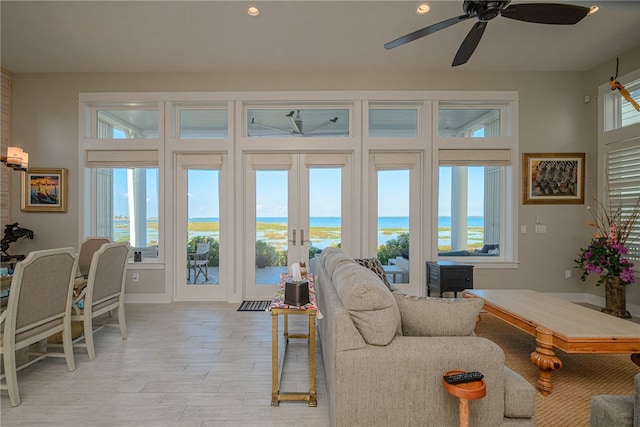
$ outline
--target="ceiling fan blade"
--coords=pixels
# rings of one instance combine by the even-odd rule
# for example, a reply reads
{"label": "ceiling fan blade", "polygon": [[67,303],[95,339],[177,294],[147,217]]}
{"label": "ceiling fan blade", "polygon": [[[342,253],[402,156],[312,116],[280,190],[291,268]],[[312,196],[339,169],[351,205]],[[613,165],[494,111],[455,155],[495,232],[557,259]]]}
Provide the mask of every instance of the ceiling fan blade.
{"label": "ceiling fan blade", "polygon": [[482,21],[478,21],[469,32],[458,50],[451,66],[456,66],[464,64],[467,62],[474,52],[480,41],[487,25],[487,22]]}
{"label": "ceiling fan blade", "polygon": [[280,128],[256,122],[255,121],[253,117],[250,124],[252,125],[261,127],[267,129],[283,132],[284,134],[288,134],[292,132],[291,130],[287,129]]}
{"label": "ceiling fan blade", "polygon": [[303,134],[302,130],[300,128],[292,116],[293,115],[286,115],[286,116],[290,121],[293,131],[291,131],[295,134]]}
{"label": "ceiling fan blade", "polygon": [[545,24],[566,25],[571,25],[575,24],[584,18],[589,12],[591,8],[574,5],[551,3],[532,3],[528,4],[517,4],[511,5],[501,11],[501,16],[511,19],[528,22]]}
{"label": "ceiling fan blade", "polygon": [[337,122],[338,118],[339,117],[334,117],[336,118],[330,119],[322,123],[317,126],[306,131],[308,133],[310,133],[316,130]]}
{"label": "ceiling fan blade", "polygon": [[392,49],[423,37],[449,27],[453,25],[471,18],[473,16],[467,14],[449,19],[426,27],[396,39],[385,44],[384,49],[388,50]]}

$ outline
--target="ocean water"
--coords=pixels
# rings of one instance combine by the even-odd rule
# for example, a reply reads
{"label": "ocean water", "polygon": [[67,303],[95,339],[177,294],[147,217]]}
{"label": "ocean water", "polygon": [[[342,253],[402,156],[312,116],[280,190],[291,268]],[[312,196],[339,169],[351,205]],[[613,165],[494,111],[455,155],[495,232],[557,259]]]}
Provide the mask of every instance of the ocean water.
{"label": "ocean water", "polygon": [[[379,217],[378,245],[382,245],[391,239],[397,238],[400,233],[408,231],[409,217]],[[438,220],[438,235],[439,245],[447,245],[450,232],[448,230],[451,226],[451,216],[440,216]],[[341,217],[310,217],[310,227],[341,227]],[[129,240],[128,219],[114,219],[114,240]],[[156,218],[147,219],[147,242],[158,242],[158,223]],[[288,221],[286,217],[259,217],[256,222],[268,224],[284,224]],[[468,227],[483,227],[483,217],[477,216],[468,217]],[[314,246],[325,247],[337,243],[340,239],[313,240]],[[214,217],[206,218],[189,218],[189,222],[218,222],[220,218]],[[262,239],[279,247],[284,245],[283,239],[274,239],[261,236]],[[468,243],[482,242],[483,235],[470,234]],[[205,235],[210,233],[189,232],[189,238],[199,235]]]}

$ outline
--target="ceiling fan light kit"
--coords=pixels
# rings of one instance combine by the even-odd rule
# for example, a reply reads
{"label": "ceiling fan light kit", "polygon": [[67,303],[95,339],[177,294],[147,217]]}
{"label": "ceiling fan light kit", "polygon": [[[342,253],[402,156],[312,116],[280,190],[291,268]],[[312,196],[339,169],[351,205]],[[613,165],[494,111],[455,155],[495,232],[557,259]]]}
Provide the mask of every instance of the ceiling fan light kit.
{"label": "ceiling fan light kit", "polygon": [[472,18],[476,18],[477,22],[469,32],[456,53],[452,66],[456,66],[464,64],[468,61],[476,49],[483,35],[489,21],[499,16],[515,20],[540,24],[563,25],[573,25],[577,23],[589,14],[595,13],[592,8],[566,4],[550,3],[527,3],[510,5],[511,0],[493,1],[463,0],[463,7],[464,15],[457,16],[423,28],[384,44],[385,49],[390,50]]}

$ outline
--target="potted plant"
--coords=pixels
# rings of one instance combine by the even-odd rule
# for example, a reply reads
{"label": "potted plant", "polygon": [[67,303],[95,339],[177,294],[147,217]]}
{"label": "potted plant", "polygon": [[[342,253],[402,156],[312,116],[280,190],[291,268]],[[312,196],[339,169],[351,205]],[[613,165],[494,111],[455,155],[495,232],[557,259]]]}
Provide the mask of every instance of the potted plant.
{"label": "potted plant", "polygon": [[605,308],[601,311],[618,317],[631,318],[630,314],[626,309],[626,291],[625,286],[635,282],[633,271],[634,264],[628,258],[629,244],[634,243],[630,238],[631,233],[640,215],[640,196],[633,207],[625,211],[620,204],[613,209],[609,209],[596,199],[596,208],[587,207],[593,219],[587,222],[589,226],[596,228],[596,231],[586,247],[580,249],[578,258],[574,261],[582,272],[580,279],[584,282],[591,273],[599,276],[595,286],[605,286]]}

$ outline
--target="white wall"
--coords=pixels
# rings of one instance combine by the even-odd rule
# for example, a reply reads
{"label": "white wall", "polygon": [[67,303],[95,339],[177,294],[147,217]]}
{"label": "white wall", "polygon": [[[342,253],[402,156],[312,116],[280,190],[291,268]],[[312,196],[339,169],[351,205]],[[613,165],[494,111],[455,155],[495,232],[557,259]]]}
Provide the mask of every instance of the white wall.
{"label": "white wall", "polygon": [[[244,73],[222,74],[200,73],[105,73],[69,74],[13,74],[13,141],[30,153],[30,167],[63,167],[69,169],[68,213],[20,213],[20,184],[17,178],[12,184],[12,220],[35,231],[36,237],[33,241],[22,240],[12,245],[11,251],[17,253],[46,248],[77,245],[78,195],[77,146],[78,92],[260,91],[363,90],[511,90],[520,92],[520,152],[587,152],[587,181],[596,181],[597,106],[596,102],[598,86],[606,82],[615,71],[615,58],[593,70],[580,73],[527,72],[507,73],[492,72],[469,73],[456,69],[447,72],[381,73],[370,71],[337,74],[323,73]],[[519,223],[528,227],[529,233],[519,235],[519,250],[520,266],[516,269],[475,269],[475,288],[525,288],[548,292],[602,294],[601,290],[578,280],[578,271],[573,269],[578,248],[588,241],[589,231],[584,224],[587,218],[585,205],[523,205],[519,204]],[[620,75],[640,67],[640,47],[620,56]],[[141,270],[141,283],[134,288],[137,293],[158,293],[157,277],[147,283]],[[640,306],[640,282],[629,288],[628,303]],[[547,234],[532,233],[536,216],[547,228]],[[573,270],[575,277],[565,280],[565,270]],[[583,102],[584,95],[590,95],[592,100],[588,105]]]}

